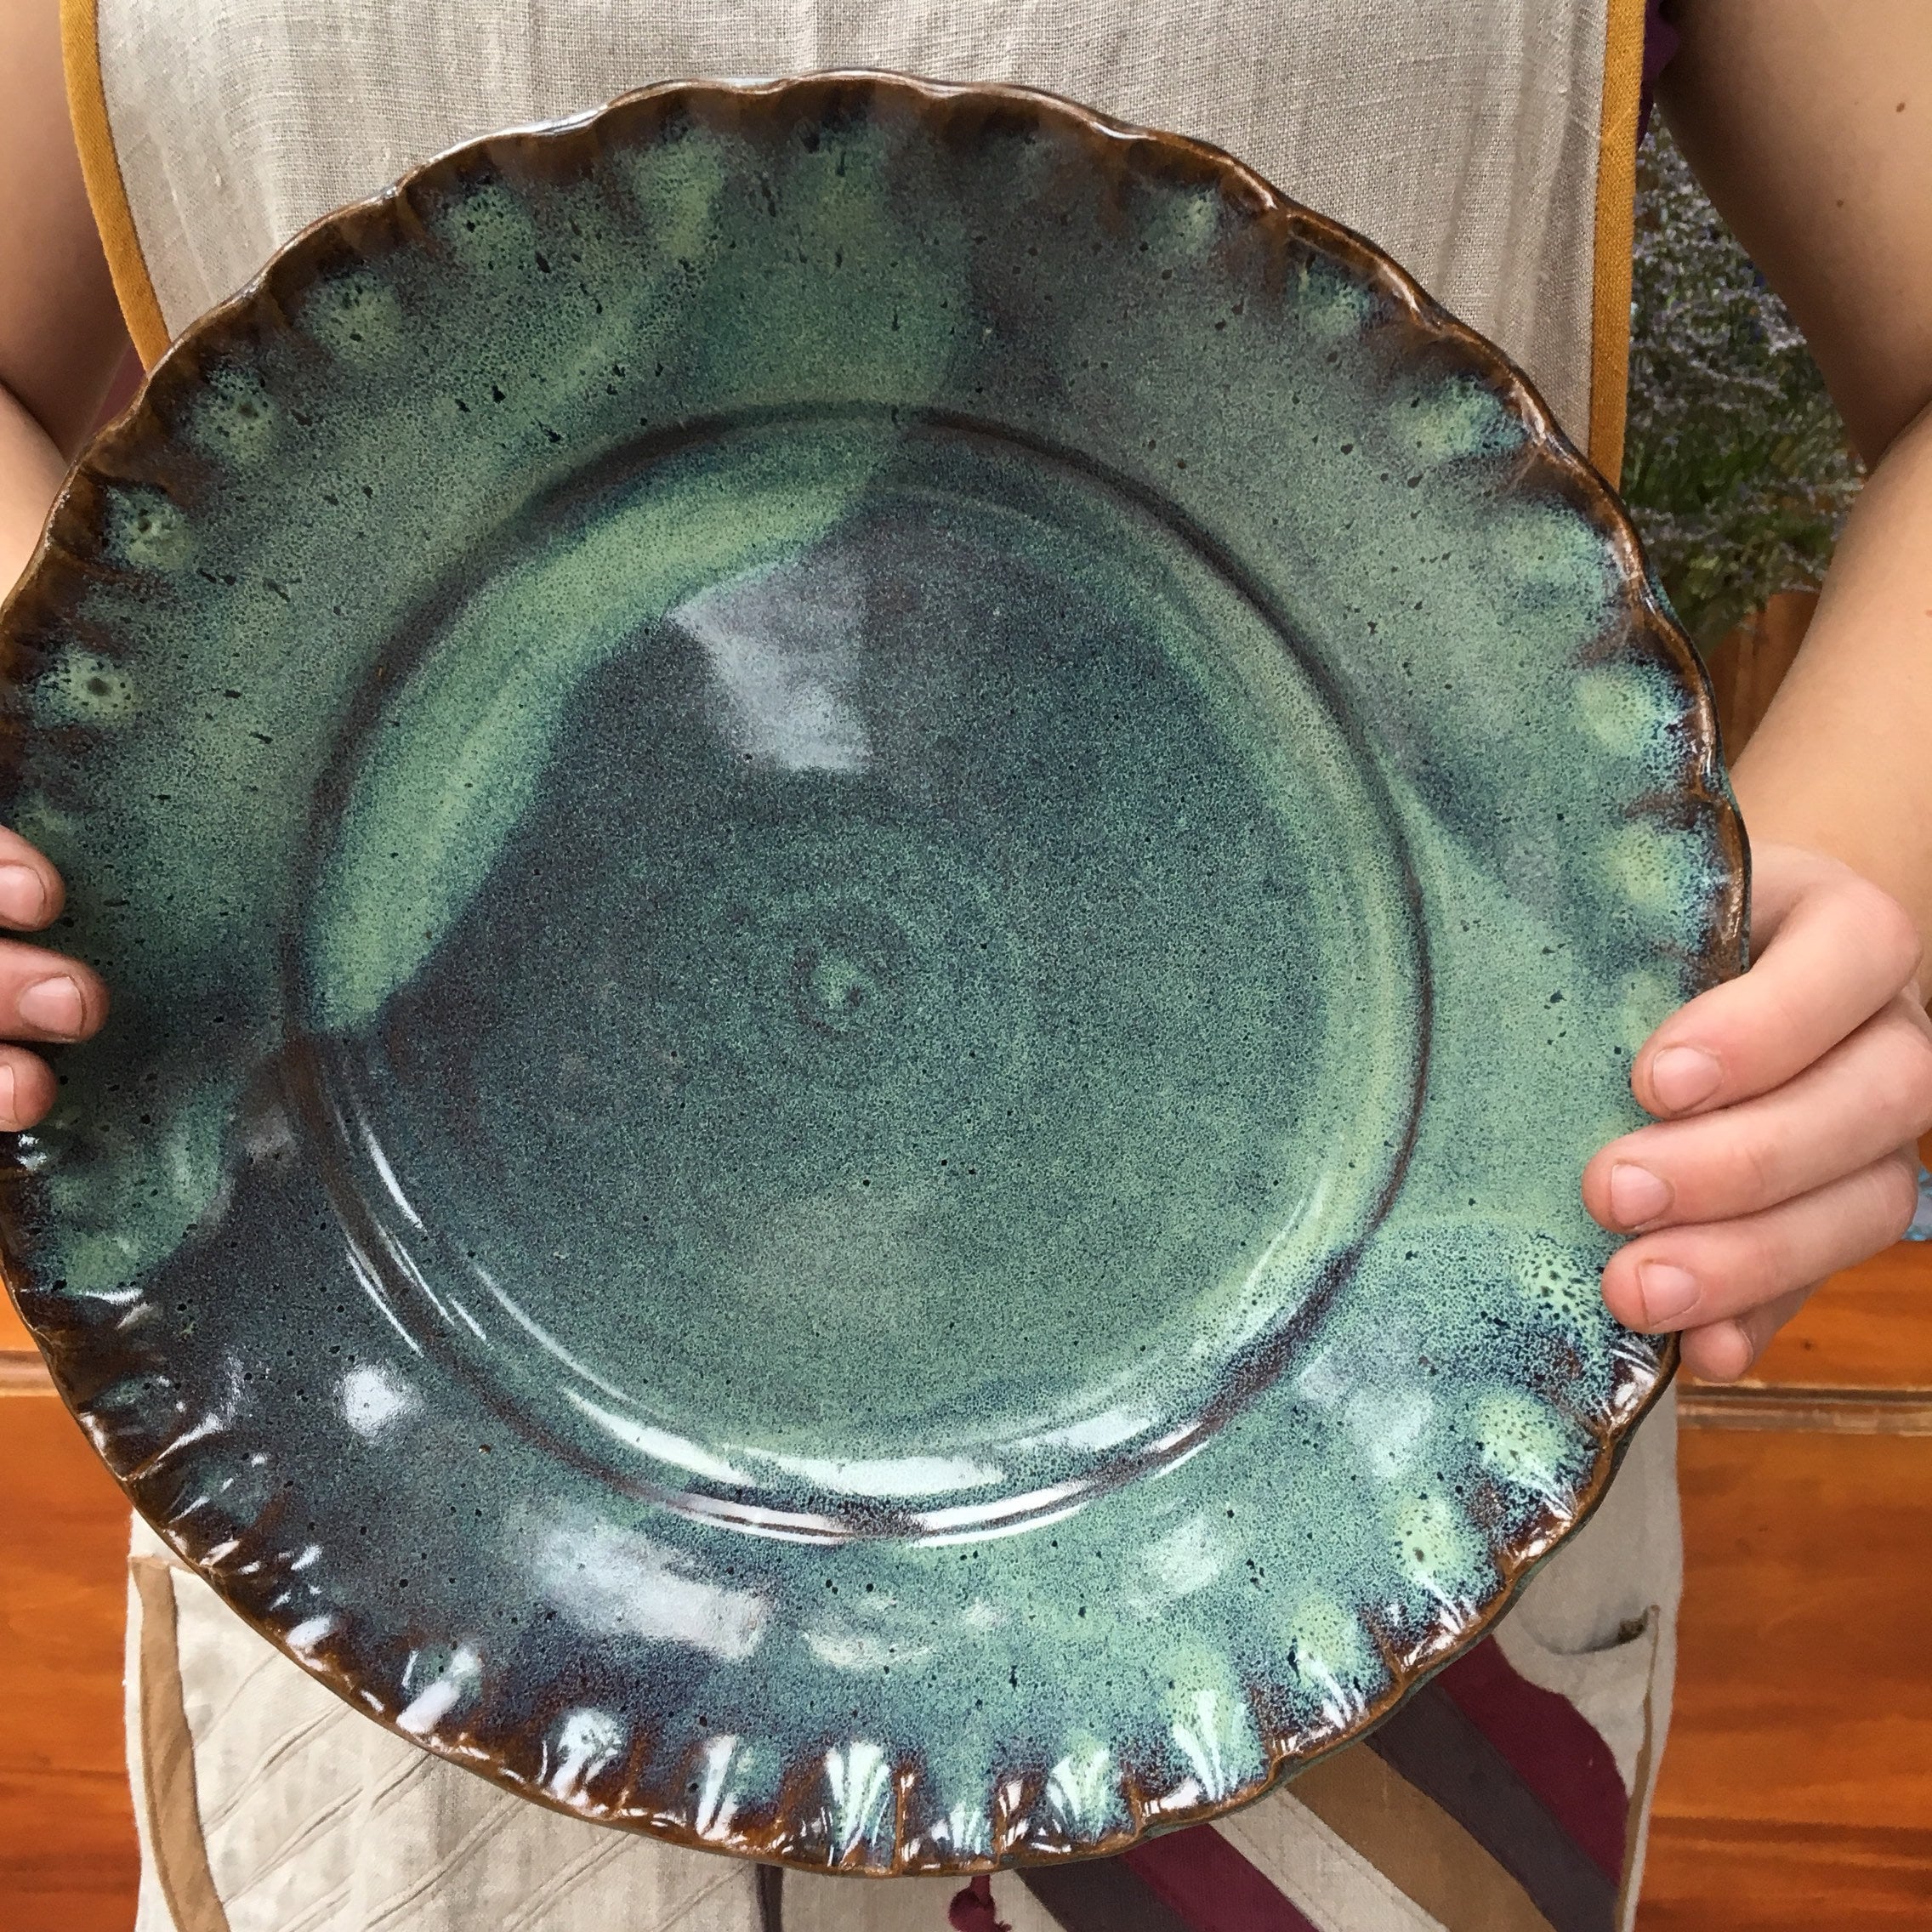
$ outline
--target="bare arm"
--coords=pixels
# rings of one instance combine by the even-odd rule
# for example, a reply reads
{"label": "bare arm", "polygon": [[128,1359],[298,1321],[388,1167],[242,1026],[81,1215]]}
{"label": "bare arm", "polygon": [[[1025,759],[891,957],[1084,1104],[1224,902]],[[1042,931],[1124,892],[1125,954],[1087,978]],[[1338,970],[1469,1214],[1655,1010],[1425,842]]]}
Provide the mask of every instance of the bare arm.
{"label": "bare arm", "polygon": [[[60,63],[56,0],[10,0],[0,9],[0,594],[10,587],[31,556],[64,472],[98,413],[128,345],[83,186],[69,123]],[[62,1041],[93,1031],[105,1013],[106,991],[88,969],[37,947],[0,938],[0,1042]],[[15,834],[0,829],[0,925],[35,931],[60,913],[63,887],[52,867]],[[55,1087],[43,1060],[19,1044],[0,1044],[0,1130],[31,1124],[52,1102]]]}
{"label": "bare arm", "polygon": [[14,582],[29,560],[66,468],[60,452],[40,423],[3,383],[0,383],[0,596]]}
{"label": "bare arm", "polygon": [[1755,855],[1752,970],[1673,1014],[1637,1056],[1633,1089],[1657,1122],[1611,1145],[1585,1170],[1584,1200],[1605,1225],[1636,1235],[1605,1269],[1605,1301],[1631,1327],[1682,1332],[1685,1362],[1707,1376],[1736,1376],[1821,1278],[1895,1240],[1912,1210],[1916,1162],[1910,1144],[1932,1123],[1932,1039],[1917,977],[1932,920],[1932,11],[1923,0],[1680,0],[1684,47],[1662,93],[1674,133],[1713,198],[1804,329],[1871,473],[1835,558],[1804,650],[1733,776]]}
{"label": "bare arm", "polygon": [[1835,560],[1803,653],[1734,776],[1754,840],[1804,845],[1841,859],[1906,905],[1923,935],[1932,935],[1932,12],[1923,0],[1690,0],[1680,9],[1684,48],[1667,75],[1662,102],[1680,145],[1721,211],[1800,324],[1872,474]]}
{"label": "bare arm", "polygon": [[[0,387],[52,446],[62,470],[86,439],[128,345],[83,185],[71,129],[60,60],[57,0],[7,0],[0,7]],[[24,480],[17,473],[18,448],[10,419],[0,467],[7,491],[8,537]],[[36,479],[48,483],[38,514],[43,515],[58,477]]]}

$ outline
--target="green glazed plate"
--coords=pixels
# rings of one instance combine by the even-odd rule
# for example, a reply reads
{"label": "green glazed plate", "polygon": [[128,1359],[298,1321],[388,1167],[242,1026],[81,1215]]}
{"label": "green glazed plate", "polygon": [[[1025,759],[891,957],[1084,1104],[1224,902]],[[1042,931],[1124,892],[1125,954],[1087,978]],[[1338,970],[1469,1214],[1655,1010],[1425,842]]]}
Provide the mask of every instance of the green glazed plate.
{"label": "green glazed plate", "polygon": [[240,1612],[359,1708],[535,1799],[686,1841],[845,1869],[941,1871],[1097,1851],[1236,1804],[1368,1726],[1494,1620],[1528,1570],[1592,1508],[1673,1356],[1607,1317],[1577,1176],[1594,1148],[1632,1124],[1630,1055],[1668,1010],[1739,965],[1744,860],[1702,681],[1617,507],[1518,374],[1372,249],[1206,147],[1118,127],[1041,95],[847,75],[759,86],[674,86],[457,151],[309,231],[179,342],[77,471],[3,625],[12,675],[11,818],[74,882],[71,941],[117,990],[108,1031],[65,1059],[59,1111],[20,1145],[8,1272],[64,1393],[137,1506]]}

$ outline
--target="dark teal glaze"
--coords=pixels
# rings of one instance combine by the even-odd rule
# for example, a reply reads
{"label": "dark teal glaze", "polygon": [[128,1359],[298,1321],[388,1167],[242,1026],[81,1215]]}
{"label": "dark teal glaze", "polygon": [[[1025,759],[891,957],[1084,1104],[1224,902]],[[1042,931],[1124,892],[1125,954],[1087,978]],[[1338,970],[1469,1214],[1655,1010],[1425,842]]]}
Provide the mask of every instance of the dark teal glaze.
{"label": "dark teal glaze", "polygon": [[1742,853],[1693,658],[1647,588],[1628,527],[1509,370],[1366,247],[1201,148],[1116,132],[1041,97],[850,77],[762,89],[662,89],[571,128],[482,143],[310,234],[169,355],[136,412],[91,452],[4,626],[18,672],[13,818],[73,879],[77,946],[116,986],[116,1016],[32,1138],[10,1272],[65,1391],[138,1504],[242,1611],[362,1708],[537,1798],[700,1843],[876,1871],[1091,1850],[1232,1802],[1361,1728],[1492,1617],[1520,1575],[1593,1503],[1668,1355],[1610,1321],[1594,1289],[1609,1246],[1577,1199],[1587,1155],[1629,1124],[1628,1056],[1670,1006],[1737,964]]}

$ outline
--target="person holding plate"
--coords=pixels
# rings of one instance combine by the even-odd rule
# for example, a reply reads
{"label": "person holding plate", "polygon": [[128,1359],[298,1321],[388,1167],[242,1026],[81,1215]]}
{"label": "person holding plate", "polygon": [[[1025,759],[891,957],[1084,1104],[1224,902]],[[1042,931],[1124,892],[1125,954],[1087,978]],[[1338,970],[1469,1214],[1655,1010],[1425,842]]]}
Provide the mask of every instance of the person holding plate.
{"label": "person holding plate", "polygon": [[[1833,567],[1805,652],[1734,776],[1753,841],[1753,963],[1666,1020],[1636,1055],[1630,1085],[1653,1122],[1605,1146],[1578,1179],[1590,1213],[1628,1241],[1603,1273],[1605,1302],[1632,1329],[1681,1335],[1684,1361],[1705,1378],[1736,1378],[1819,1281],[1895,1240],[1914,1211],[1913,1140],[1932,1123],[1932,1042],[1919,975],[1932,914],[1932,567],[1918,535],[1932,509],[1932,26],[1903,0],[1831,10],[1804,0],[1605,0],[1561,10],[1501,0],[1207,9],[1180,0],[1125,10],[1054,0],[825,0],[825,4],[348,7],[297,0],[31,0],[0,31],[0,583],[26,570],[66,467],[102,411],[130,340],[145,364],[307,224],[463,139],[584,110],[655,80],[863,67],[1037,88],[1225,148],[1289,194],[1367,235],[1529,373],[1565,431],[1612,480],[1621,459],[1634,161],[1645,89],[1653,79],[1686,154],[1804,328],[1871,474]],[[827,1928],[1321,1928],[1328,1932],[1630,1926],[1669,1702],[1679,1559],[1669,1401],[1639,1427],[1609,1499],[1446,1683],[1430,1740],[1395,1752],[1353,1744],[1242,1812],[1045,1876],[855,1882],[759,1868],[527,1805],[358,1718],[232,1616],[142,1525],[132,1568],[128,1732],[144,1855],[140,1932],[375,1932],[376,1927],[605,1925],[652,1932]],[[93,1036],[112,993],[88,964],[25,938],[0,944],[0,1129],[29,1130],[56,1104],[52,1048]],[[64,883],[26,838],[0,832],[0,920],[21,935],[58,933]]]}

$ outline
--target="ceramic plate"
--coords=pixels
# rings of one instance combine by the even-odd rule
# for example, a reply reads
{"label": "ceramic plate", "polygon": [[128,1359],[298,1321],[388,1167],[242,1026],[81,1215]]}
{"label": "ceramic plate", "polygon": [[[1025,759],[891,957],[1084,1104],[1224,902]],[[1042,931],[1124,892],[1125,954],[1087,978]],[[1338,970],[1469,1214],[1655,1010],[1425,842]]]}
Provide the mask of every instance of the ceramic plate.
{"label": "ceramic plate", "polygon": [[481,141],[310,230],[179,344],[76,473],[4,627],[13,672],[10,816],[74,881],[71,941],[118,990],[109,1031],[66,1059],[59,1111],[21,1145],[9,1273],[64,1392],[138,1507],[227,1600],[325,1683],[429,1748],[581,1814],[773,1858],[883,1872],[1094,1852],[1238,1802],[1367,1726],[1493,1620],[1527,1570],[1593,1506],[1671,1356],[1607,1318],[1578,1170],[1634,1114],[1631,1053],[1672,1005],[1738,966],[1743,860],[1702,683],[1616,506],[1514,372],[1373,250],[1205,147],[1116,127],[1042,96],[853,77],[652,90],[581,122]]}

